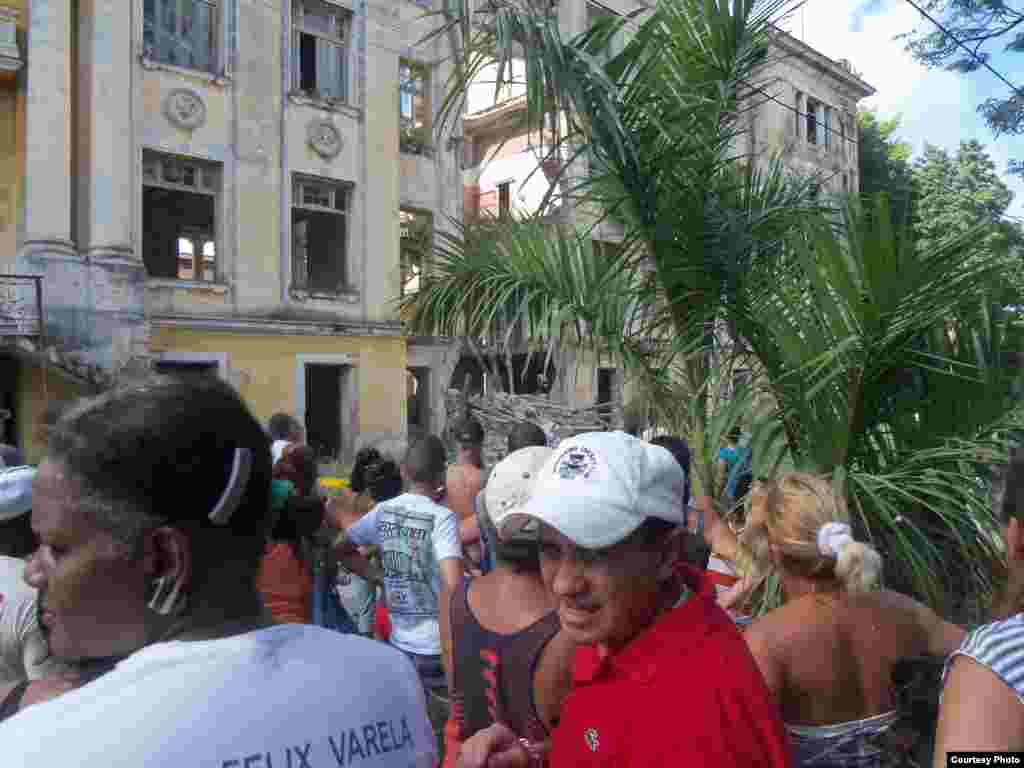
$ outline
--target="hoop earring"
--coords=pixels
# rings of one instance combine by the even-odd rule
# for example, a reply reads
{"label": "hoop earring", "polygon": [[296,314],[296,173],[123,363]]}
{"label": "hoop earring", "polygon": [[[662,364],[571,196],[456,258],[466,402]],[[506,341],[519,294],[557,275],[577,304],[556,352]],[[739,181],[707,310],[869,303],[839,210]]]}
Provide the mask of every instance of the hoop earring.
{"label": "hoop earring", "polygon": [[161,616],[177,615],[184,611],[188,599],[181,591],[181,585],[179,580],[173,580],[168,576],[162,576],[152,580],[150,589],[152,593],[147,606]]}

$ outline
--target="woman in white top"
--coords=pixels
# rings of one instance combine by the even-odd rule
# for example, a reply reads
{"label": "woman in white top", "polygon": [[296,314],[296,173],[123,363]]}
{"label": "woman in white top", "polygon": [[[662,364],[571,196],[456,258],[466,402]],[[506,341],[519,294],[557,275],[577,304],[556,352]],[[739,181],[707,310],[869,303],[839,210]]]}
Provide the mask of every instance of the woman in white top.
{"label": "woman in white top", "polygon": [[994,510],[1003,527],[1002,532],[1007,554],[1008,583],[996,612],[998,619],[971,632],[951,659],[944,673],[945,680],[936,739],[935,766],[945,766],[947,751],[1024,751],[1024,518],[1024,452],[1017,448],[1007,471],[1000,478],[1002,487],[996,495]]}
{"label": "woman in white top", "polygon": [[337,764],[400,768],[433,766],[436,751],[419,682],[411,664],[398,652],[374,641],[306,625],[271,625],[255,583],[270,521],[271,459],[267,436],[233,389],[215,378],[157,377],[130,383],[67,409],[53,429],[34,487],[32,525],[40,544],[26,565],[25,578],[39,593],[40,619],[54,656],[76,660],[121,657],[112,671],[61,697],[26,709],[0,725],[3,767],[112,765],[148,767]]}
{"label": "woman in white top", "polygon": [[[901,658],[924,655],[946,655],[957,647],[964,631],[907,596],[880,588],[881,558],[871,547],[852,538],[845,501],[826,479],[793,472],[766,486],[765,504],[757,506],[746,541],[763,573],[773,572],[781,579],[785,605],[753,621],[743,634],[765,678],[775,694],[793,743],[798,766],[878,766],[883,758],[878,738],[897,722],[891,677],[894,666]],[[718,519],[711,519],[710,528],[718,529]]]}

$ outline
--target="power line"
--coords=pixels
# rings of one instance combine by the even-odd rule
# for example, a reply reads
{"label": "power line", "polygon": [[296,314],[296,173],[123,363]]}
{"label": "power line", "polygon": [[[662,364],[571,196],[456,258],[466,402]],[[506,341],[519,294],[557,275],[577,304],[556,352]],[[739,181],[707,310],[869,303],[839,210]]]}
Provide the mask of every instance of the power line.
{"label": "power line", "polygon": [[1004,83],[1015,93],[1022,93],[1022,89],[1012,84],[1009,80],[996,70],[967,45],[961,41],[955,36],[939,22],[930,15],[913,0],[906,0],[907,3],[934,25],[958,46],[966,51],[970,57],[983,66]]}

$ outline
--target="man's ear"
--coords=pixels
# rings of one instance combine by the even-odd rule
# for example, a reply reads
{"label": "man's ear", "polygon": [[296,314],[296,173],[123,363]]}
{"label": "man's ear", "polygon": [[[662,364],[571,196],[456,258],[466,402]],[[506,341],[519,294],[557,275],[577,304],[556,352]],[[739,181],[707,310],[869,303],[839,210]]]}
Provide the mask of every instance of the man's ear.
{"label": "man's ear", "polygon": [[190,587],[193,574],[193,557],[191,541],[184,532],[176,528],[165,526],[153,530],[147,538],[144,557],[146,574],[150,579],[166,577],[171,581],[177,582],[183,591]]}

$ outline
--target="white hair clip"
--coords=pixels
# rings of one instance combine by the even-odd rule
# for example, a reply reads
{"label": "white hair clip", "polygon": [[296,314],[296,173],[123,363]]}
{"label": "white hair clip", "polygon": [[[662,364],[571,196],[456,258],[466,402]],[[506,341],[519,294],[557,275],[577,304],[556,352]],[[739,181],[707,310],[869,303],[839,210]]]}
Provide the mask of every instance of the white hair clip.
{"label": "white hair clip", "polygon": [[827,557],[838,557],[843,548],[854,541],[850,527],[847,523],[839,522],[830,522],[823,525],[819,530],[817,536],[817,543],[820,554]]}
{"label": "white hair clip", "polygon": [[235,447],[231,471],[227,484],[217,503],[209,515],[210,521],[217,525],[227,525],[240,503],[249,480],[252,466],[252,453],[251,449],[240,447]]}

